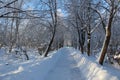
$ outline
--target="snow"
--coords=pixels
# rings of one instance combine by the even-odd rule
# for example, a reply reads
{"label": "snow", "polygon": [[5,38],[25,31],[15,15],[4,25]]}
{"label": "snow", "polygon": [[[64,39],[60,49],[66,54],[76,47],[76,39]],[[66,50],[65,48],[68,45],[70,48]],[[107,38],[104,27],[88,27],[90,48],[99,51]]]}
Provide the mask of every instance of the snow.
{"label": "snow", "polygon": [[115,55],[114,58],[120,58],[120,53],[119,55]]}
{"label": "snow", "polygon": [[74,49],[69,47],[64,47],[66,48],[62,48],[57,51],[51,52],[48,57],[45,58],[41,56],[40,58],[39,54],[36,50],[32,49],[28,51],[28,54],[30,58],[30,60],[22,61],[24,60],[17,60],[13,58],[13,56],[8,55],[3,51],[5,50],[0,50],[0,54],[3,54],[1,55],[0,56],[0,80],[120,80],[120,75],[119,77],[120,71],[120,70],[116,69],[111,66],[106,64],[103,66],[99,65],[96,58],[92,56],[90,57],[83,55],[78,51]]}
{"label": "snow", "polygon": [[17,70],[9,72],[5,74],[0,75],[1,76],[6,76],[12,74],[16,74],[22,72],[24,70],[22,66],[19,66],[19,68]]}
{"label": "snow", "polygon": [[77,67],[79,67],[79,68],[84,75],[84,72],[86,76],[85,76],[87,80],[119,80],[120,78],[119,73],[120,75],[120,72],[116,70],[116,69],[111,67],[111,68],[105,65],[106,66],[102,66],[98,64],[97,59],[96,59],[93,57],[88,57],[85,55],[73,54],[73,56],[77,63]]}

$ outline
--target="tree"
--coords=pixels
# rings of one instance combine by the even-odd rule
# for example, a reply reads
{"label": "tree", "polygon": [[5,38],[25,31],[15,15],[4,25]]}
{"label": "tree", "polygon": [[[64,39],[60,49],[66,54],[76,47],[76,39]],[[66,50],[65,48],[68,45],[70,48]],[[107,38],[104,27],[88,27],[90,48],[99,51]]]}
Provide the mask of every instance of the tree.
{"label": "tree", "polygon": [[[86,30],[85,25],[85,17],[84,19],[85,13],[83,9],[83,2],[85,1],[77,0],[71,0],[69,1],[65,4],[67,8],[68,14],[69,12],[68,21],[71,25],[72,26],[74,27],[76,31],[78,36],[77,35],[78,39],[77,37],[78,41],[77,45],[78,43],[78,49],[80,49],[82,53],[84,52],[84,48],[82,47],[84,47],[85,39],[85,28]],[[74,41],[75,39],[75,37],[72,41],[72,42],[76,42]]]}
{"label": "tree", "polygon": [[120,1],[116,0],[109,0],[108,3],[110,7],[110,12],[107,25],[106,26],[106,33],[103,45],[101,52],[101,55],[99,61],[100,64],[103,65],[104,60],[107,50],[110,40],[111,36],[111,32],[112,24],[114,17],[118,9]]}
{"label": "tree", "polygon": [[51,20],[52,23],[49,22],[50,28],[52,28],[52,36],[49,43],[47,48],[45,52],[45,55],[43,56],[47,57],[48,53],[49,52],[51,47],[56,33],[57,21],[57,1],[55,0],[49,0],[48,5],[48,6],[50,10],[50,15],[52,22]]}

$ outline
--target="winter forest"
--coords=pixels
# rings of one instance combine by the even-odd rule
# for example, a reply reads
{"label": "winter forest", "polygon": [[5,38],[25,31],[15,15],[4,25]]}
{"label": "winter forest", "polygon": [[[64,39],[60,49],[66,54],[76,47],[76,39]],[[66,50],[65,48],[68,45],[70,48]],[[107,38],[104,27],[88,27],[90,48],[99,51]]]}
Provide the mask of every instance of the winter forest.
{"label": "winter forest", "polygon": [[120,0],[0,0],[0,80],[120,80]]}

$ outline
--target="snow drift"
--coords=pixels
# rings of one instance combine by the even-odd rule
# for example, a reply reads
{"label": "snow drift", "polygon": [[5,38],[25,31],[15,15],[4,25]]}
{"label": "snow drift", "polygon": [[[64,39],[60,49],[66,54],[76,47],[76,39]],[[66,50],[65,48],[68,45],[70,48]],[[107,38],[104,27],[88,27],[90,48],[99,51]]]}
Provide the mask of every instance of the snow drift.
{"label": "snow drift", "polygon": [[109,66],[102,66],[98,64],[97,59],[94,58],[96,57],[90,56],[92,57],[85,56],[87,55],[82,55],[79,51],[73,50],[75,51],[71,52],[71,54],[76,62],[77,62],[77,67],[79,67],[79,68],[83,74],[86,78],[88,80],[120,80],[120,75],[119,77],[120,72],[116,70],[116,69]]}

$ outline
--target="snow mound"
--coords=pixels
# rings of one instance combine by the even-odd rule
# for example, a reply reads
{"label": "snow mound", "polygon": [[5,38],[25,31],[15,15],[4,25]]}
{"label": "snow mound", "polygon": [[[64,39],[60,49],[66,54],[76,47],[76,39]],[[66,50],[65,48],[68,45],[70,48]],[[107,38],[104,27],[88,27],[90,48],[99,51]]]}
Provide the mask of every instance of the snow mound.
{"label": "snow mound", "polygon": [[25,70],[23,68],[22,66],[18,66],[20,67],[16,70],[12,72],[15,74],[19,73]]}
{"label": "snow mound", "polygon": [[82,55],[79,51],[73,50],[75,51],[71,52],[71,54],[76,62],[77,62],[77,67],[79,67],[79,68],[86,78],[88,80],[120,80],[120,75],[119,77],[120,71],[118,71],[114,68],[111,67],[111,68],[108,66],[102,66],[97,63],[99,62],[95,62],[98,60],[95,60],[95,58],[91,56],[92,57],[85,56],[87,55]]}

